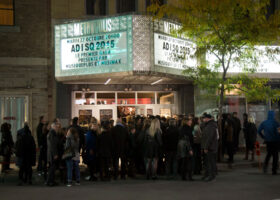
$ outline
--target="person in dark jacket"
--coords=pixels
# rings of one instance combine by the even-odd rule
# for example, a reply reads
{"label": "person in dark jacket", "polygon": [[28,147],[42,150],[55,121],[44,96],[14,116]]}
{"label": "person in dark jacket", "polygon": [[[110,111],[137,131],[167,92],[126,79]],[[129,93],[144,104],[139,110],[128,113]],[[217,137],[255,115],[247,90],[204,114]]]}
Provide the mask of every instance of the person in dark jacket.
{"label": "person in dark jacket", "polygon": [[194,141],[193,147],[194,159],[194,174],[201,174],[202,167],[202,163],[201,146],[201,136],[200,119],[196,117],[195,117],[193,121],[194,121],[193,135]]}
{"label": "person in dark jacket", "polygon": [[202,179],[209,182],[215,180],[217,168],[216,163],[218,147],[218,131],[217,124],[214,120],[210,114],[204,114],[203,117],[203,121],[205,122],[205,126],[202,131],[202,134],[201,147],[206,157],[205,161],[205,174],[203,178]]}
{"label": "person in dark jacket", "polygon": [[85,144],[85,132],[82,128],[82,127],[78,125],[79,119],[78,117],[74,117],[72,121],[72,124],[68,129],[72,127],[73,127],[78,131],[79,135],[80,146],[79,148],[81,153],[81,150],[84,150]]}
{"label": "person in dark jacket", "polygon": [[110,180],[110,178],[109,169],[112,157],[113,149],[113,141],[112,136],[110,132],[110,123],[107,119],[106,121],[102,121],[101,124],[102,130],[101,128],[101,133],[97,138],[97,154],[99,158],[100,178],[103,181]]}
{"label": "person in dark jacket", "polygon": [[24,127],[24,128],[18,131],[18,136],[16,144],[16,155],[19,160],[20,158],[19,171],[19,179],[20,181],[18,185],[22,185],[24,183],[32,184],[32,166],[35,166],[36,162],[36,146],[35,141],[32,135],[27,122],[25,122]]}
{"label": "person in dark jacket", "polygon": [[47,137],[51,127],[49,122],[46,122],[43,127],[42,144],[42,170],[44,177],[45,182],[47,179],[47,166],[48,162],[47,157]]}
{"label": "person in dark jacket", "polygon": [[[193,181],[192,174],[192,163],[193,151],[192,128],[192,122],[193,122],[192,118],[186,118],[188,119],[183,119],[181,123],[182,123],[180,128],[179,131],[179,137],[177,149],[177,156],[180,162],[181,166],[181,174],[182,180],[186,180]],[[188,178],[187,176],[188,174]]]}
{"label": "person in dark jacket", "polygon": [[241,124],[240,120],[237,115],[237,112],[233,112],[232,116],[233,128],[233,137],[234,153],[236,153],[238,151],[239,147],[239,137],[241,128]]}
{"label": "person in dark jacket", "polygon": [[168,178],[175,178],[177,173],[177,148],[179,133],[179,131],[177,127],[176,120],[173,118],[169,120],[169,127],[167,128],[165,133],[163,133],[163,147],[165,155],[166,161],[166,174]]}
{"label": "person in dark jacket", "polygon": [[267,120],[263,121],[260,125],[258,129],[258,133],[264,140],[266,144],[267,150],[267,154],[264,162],[263,171],[265,173],[267,173],[268,164],[271,156],[273,156],[272,174],[275,175],[277,174],[278,162],[279,159],[278,154],[280,139],[279,128],[279,124],[275,119],[275,114],[272,110],[268,112],[268,116]]}
{"label": "person in dark jacket", "polygon": [[43,147],[43,127],[45,122],[44,120],[44,116],[40,116],[39,119],[39,123],[36,130],[37,136],[37,140],[38,146],[40,150],[40,152],[38,162],[37,170],[40,176],[42,172],[43,154],[44,156]]}
{"label": "person in dark jacket", "polygon": [[230,114],[228,114],[226,120],[225,119],[224,130],[225,134],[226,148],[228,156],[229,156],[228,161],[229,167],[231,167],[231,165],[234,161],[234,124],[232,118]]}
{"label": "person in dark jacket", "polygon": [[122,122],[122,118],[118,118],[116,122],[116,126],[111,129],[111,132],[113,140],[113,161],[114,173],[114,177],[115,181],[118,177],[119,173],[119,158],[121,161],[121,179],[125,179],[126,171],[126,161],[127,163],[126,157],[127,157],[126,153],[128,146],[128,133],[127,129]]}
{"label": "person in dark jacket", "polygon": [[136,165],[135,167],[136,159],[136,129],[134,125],[132,123],[128,128],[129,132],[128,149],[127,161],[128,167],[128,171],[127,173],[129,177],[135,177]]}
{"label": "person in dark jacket", "polygon": [[3,156],[2,168],[2,172],[6,172],[5,171],[10,169],[10,161],[12,153],[12,148],[13,150],[14,143],[10,129],[10,125],[7,123],[3,123],[1,126],[1,132],[2,136],[1,141],[1,152]]}
{"label": "person in dark jacket", "polygon": [[47,137],[47,144],[48,148],[47,153],[47,157],[49,165],[48,175],[46,184],[49,186],[54,186],[55,184],[55,170],[58,168],[59,164],[59,140],[57,132],[58,132],[58,126],[56,122],[53,122],[51,126],[51,129]]}
{"label": "person in dark jacket", "polygon": [[256,127],[254,118],[251,116],[250,116],[246,124],[245,130],[244,133],[246,144],[246,151],[245,160],[248,160],[249,153],[251,153],[251,161],[255,160],[254,159],[254,152],[255,144],[257,136],[257,129]]}
{"label": "person in dark jacket", "polygon": [[86,163],[87,163],[90,174],[89,181],[95,181],[98,179],[94,176],[95,170],[96,172],[97,160],[96,156],[97,154],[97,136],[99,135],[99,131],[100,131],[97,123],[97,119],[90,124],[90,129],[86,134]]}

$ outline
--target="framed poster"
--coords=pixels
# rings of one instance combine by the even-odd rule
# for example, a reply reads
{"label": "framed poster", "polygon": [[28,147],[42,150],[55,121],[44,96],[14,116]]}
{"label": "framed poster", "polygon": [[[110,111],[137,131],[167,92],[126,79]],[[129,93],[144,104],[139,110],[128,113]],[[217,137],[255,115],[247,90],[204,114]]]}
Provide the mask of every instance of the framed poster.
{"label": "framed poster", "polygon": [[101,109],[100,112],[100,118],[101,122],[103,120],[109,120],[113,118],[113,110],[111,109]]}

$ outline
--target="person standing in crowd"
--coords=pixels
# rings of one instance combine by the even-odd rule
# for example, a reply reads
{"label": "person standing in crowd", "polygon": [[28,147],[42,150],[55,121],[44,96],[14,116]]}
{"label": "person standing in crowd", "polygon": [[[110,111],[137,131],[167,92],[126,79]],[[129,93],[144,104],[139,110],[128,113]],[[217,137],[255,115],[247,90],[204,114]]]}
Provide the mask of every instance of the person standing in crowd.
{"label": "person standing in crowd", "polygon": [[129,133],[128,148],[128,158],[127,162],[128,166],[128,176],[133,178],[135,177],[136,165],[135,167],[136,159],[136,129],[134,125],[132,124],[130,124],[128,128]]}
{"label": "person standing in crowd", "polygon": [[163,147],[165,155],[166,163],[166,176],[167,174],[168,179],[173,178],[175,178],[177,174],[177,148],[179,133],[179,131],[177,127],[176,120],[173,118],[169,120],[169,125],[164,134],[163,132]]}
{"label": "person standing in crowd", "polygon": [[233,128],[233,137],[234,153],[236,153],[238,151],[239,147],[239,138],[241,127],[241,123],[239,118],[238,117],[237,112],[233,112],[232,116]]}
{"label": "person standing in crowd", "polygon": [[232,118],[230,114],[227,114],[224,126],[225,138],[226,144],[226,148],[228,156],[229,157],[228,160],[229,167],[231,167],[231,165],[234,161],[234,131]]}
{"label": "person standing in crowd", "polygon": [[217,168],[216,164],[218,147],[218,131],[217,124],[214,120],[210,114],[204,114],[203,117],[203,121],[205,122],[205,126],[202,131],[202,135],[201,146],[202,150],[204,153],[206,158],[205,161],[205,174],[203,178],[202,179],[208,182],[213,181],[215,180]]}
{"label": "person standing in crowd", "polygon": [[47,179],[47,167],[48,163],[47,156],[47,137],[51,127],[49,122],[46,122],[43,127],[43,129],[42,134],[43,132],[42,139],[42,170],[44,177],[45,182]]}
{"label": "person standing in crowd", "polygon": [[47,137],[47,147],[48,147],[47,151],[47,155],[49,166],[48,175],[46,184],[49,186],[54,186],[55,184],[55,171],[58,167],[59,157],[58,153],[59,149],[59,139],[57,134],[58,130],[58,126],[55,121],[51,124],[51,128]]}
{"label": "person standing in crowd", "polygon": [[42,171],[43,153],[44,155],[43,148],[43,127],[45,122],[44,120],[44,116],[40,116],[39,119],[39,123],[36,130],[37,136],[37,141],[40,152],[39,151],[39,156],[37,170],[40,176],[42,172]]}
{"label": "person standing in crowd", "polygon": [[126,157],[126,153],[128,145],[128,133],[127,129],[122,122],[122,118],[118,118],[116,122],[116,126],[111,129],[111,132],[113,140],[113,160],[114,174],[114,178],[116,181],[119,175],[119,158],[121,161],[121,179],[125,179],[126,173],[126,161],[127,163]]}
{"label": "person standing in crowd", "polygon": [[246,145],[249,144],[247,140],[248,136],[248,115],[247,113],[243,113],[243,130],[242,128],[243,132],[246,146],[246,148],[244,160],[248,160],[249,151],[249,147]]}
{"label": "person standing in crowd", "polygon": [[160,127],[160,121],[157,119],[153,119],[150,126],[146,131],[144,138],[144,156],[146,168],[146,173],[147,179],[153,178],[152,179],[154,180],[158,179],[157,178],[157,167],[159,155],[160,148],[162,145],[162,138],[161,134],[162,134]]}
{"label": "person standing in crowd", "polygon": [[35,141],[32,135],[27,122],[24,123],[24,128],[23,128],[18,131],[16,144],[16,148],[17,164],[19,167],[19,181],[18,185],[20,186],[24,183],[28,183],[28,184],[32,185],[32,166],[36,166],[36,146]]}
{"label": "person standing in crowd", "polygon": [[195,116],[194,121],[193,136],[194,142],[193,146],[194,160],[194,174],[201,174],[202,165],[201,154],[201,136],[200,119],[196,117]]}
{"label": "person standing in crowd", "polygon": [[100,133],[98,132],[100,132],[97,121],[94,117],[94,119],[91,123],[89,129],[89,130],[86,135],[86,161],[83,161],[87,164],[90,174],[89,181],[96,181],[97,179],[94,175],[95,171],[96,173],[97,161],[96,153],[97,149],[97,137]]}
{"label": "person standing in crowd", "polygon": [[99,159],[100,177],[101,181],[111,180],[110,179],[109,168],[111,163],[113,148],[113,141],[112,136],[110,132],[110,122],[107,120],[101,122],[101,133],[97,138],[97,155]]}
{"label": "person standing in crowd", "polygon": [[81,150],[83,150],[85,146],[85,135],[84,131],[81,126],[78,125],[79,121],[79,118],[78,117],[74,117],[72,121],[72,125],[69,128],[73,127],[74,128],[78,131],[79,137],[80,145],[79,149],[81,153]]}
{"label": "person standing in crowd", "polygon": [[6,170],[10,170],[10,163],[12,152],[12,151],[14,144],[12,136],[10,129],[10,127],[8,123],[3,123],[1,126],[1,131],[2,135],[1,142],[1,153],[3,156],[2,168],[2,172],[5,172]]}
{"label": "person standing in crowd", "polygon": [[256,127],[254,118],[251,116],[250,116],[247,122],[245,127],[244,128],[244,134],[246,143],[246,147],[245,160],[248,160],[249,154],[250,152],[251,154],[251,161],[254,161],[254,149],[257,136],[257,129]]}
{"label": "person standing in crowd", "polygon": [[73,127],[69,129],[67,133],[65,146],[65,150],[70,149],[70,152],[73,152],[73,156],[75,157],[69,157],[69,158],[64,161],[66,161],[67,171],[67,187],[71,187],[72,185],[72,181],[73,169],[74,169],[76,177],[76,181],[75,185],[80,185],[80,173],[79,164],[80,160],[79,145],[79,136],[78,131],[74,128]]}
{"label": "person standing in crowd", "polygon": [[258,129],[258,134],[264,139],[267,149],[267,154],[264,162],[263,169],[263,173],[267,173],[268,164],[271,156],[273,157],[272,174],[275,175],[277,174],[279,156],[278,155],[280,140],[279,127],[280,127],[279,123],[275,120],[275,115],[274,111],[270,110],[268,113],[268,116],[267,120],[263,121],[260,125]]}
{"label": "person standing in crowd", "polygon": [[[192,155],[193,157],[192,142],[192,118],[186,118],[188,119],[183,119],[181,123],[182,123],[179,132],[179,139],[177,149],[177,156],[180,162],[181,166],[181,174],[182,180],[186,180],[193,181],[192,174]],[[188,176],[188,177],[185,176],[189,175]]]}

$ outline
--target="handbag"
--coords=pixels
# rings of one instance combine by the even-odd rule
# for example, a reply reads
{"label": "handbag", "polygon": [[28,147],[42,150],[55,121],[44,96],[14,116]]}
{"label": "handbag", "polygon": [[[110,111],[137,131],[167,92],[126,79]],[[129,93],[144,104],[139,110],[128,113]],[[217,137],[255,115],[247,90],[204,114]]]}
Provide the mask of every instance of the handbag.
{"label": "handbag", "polygon": [[70,145],[68,148],[66,148],[62,156],[62,159],[64,160],[73,159],[71,158],[75,157],[75,153],[71,145],[71,139],[69,139]]}

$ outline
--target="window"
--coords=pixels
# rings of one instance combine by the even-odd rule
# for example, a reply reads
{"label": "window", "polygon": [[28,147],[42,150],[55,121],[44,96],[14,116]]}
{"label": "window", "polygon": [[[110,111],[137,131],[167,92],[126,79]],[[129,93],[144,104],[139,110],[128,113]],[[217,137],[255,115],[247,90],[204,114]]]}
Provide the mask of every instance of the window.
{"label": "window", "polygon": [[99,11],[100,11],[99,15],[106,15],[106,0],[100,0],[99,3]]}
{"label": "window", "polygon": [[157,104],[174,104],[174,93],[172,92],[158,92],[157,95]]}
{"label": "window", "polygon": [[13,0],[1,0],[0,3],[0,25],[3,25],[10,26],[14,25],[14,4]]}
{"label": "window", "polygon": [[140,104],[155,104],[155,93],[138,93],[137,96],[137,103]]}
{"label": "window", "polygon": [[118,104],[126,105],[127,104],[135,104],[135,93],[118,93],[117,96],[118,99],[117,100]]}
{"label": "window", "polygon": [[117,13],[133,12],[137,11],[136,10],[136,4],[135,0],[117,0]]}
{"label": "window", "polygon": [[94,15],[95,13],[95,0],[86,0],[86,14],[89,15]]}
{"label": "window", "polygon": [[115,104],[115,93],[97,93],[97,105],[102,105]]}

